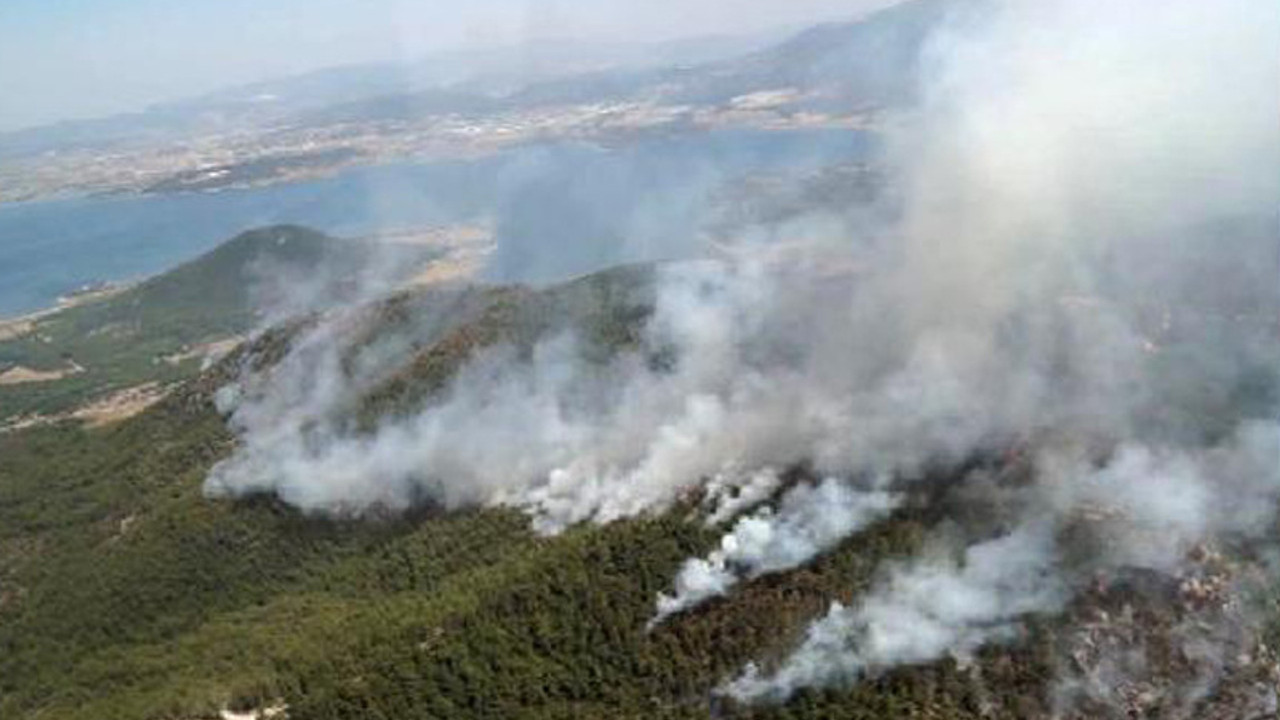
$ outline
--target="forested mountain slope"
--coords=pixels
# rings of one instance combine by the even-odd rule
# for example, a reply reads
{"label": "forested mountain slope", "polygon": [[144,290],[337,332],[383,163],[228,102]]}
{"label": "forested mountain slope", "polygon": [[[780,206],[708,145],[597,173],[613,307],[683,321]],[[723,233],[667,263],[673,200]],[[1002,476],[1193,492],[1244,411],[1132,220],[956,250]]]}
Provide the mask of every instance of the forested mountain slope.
{"label": "forested mountain slope", "polygon": [[[0,716],[21,718],[187,718],[215,716],[219,710],[286,706],[290,718],[833,717],[1023,718],[1049,715],[1052,683],[1070,668],[1081,626],[1108,642],[1127,631],[1153,634],[1216,610],[1152,579],[1113,577],[1080,599],[1063,618],[1030,619],[1025,635],[984,649],[971,664],[948,660],[904,667],[840,689],[802,691],[788,702],[739,705],[713,691],[749,662],[783,656],[831,602],[853,603],[892,562],[920,551],[928,535],[948,526],[957,534],[989,534],[1002,524],[999,509],[975,503],[945,478],[982,473],[1015,487],[1026,470],[1016,457],[997,454],[934,470],[940,480],[870,528],[799,568],[761,577],[729,595],[647,630],[656,595],[670,587],[682,559],[709,551],[728,524],[704,525],[701,499],[693,494],[661,512],[541,537],[521,512],[493,507],[447,511],[426,499],[408,512],[310,517],[268,495],[212,501],[202,494],[202,481],[236,443],[214,403],[215,392],[248,368],[270,368],[317,322],[313,316],[267,332],[145,413],[118,426],[94,431],[68,424],[0,436]],[[645,352],[639,329],[651,313],[650,268],[606,272],[542,291],[504,287],[404,294],[359,309],[353,347],[398,334],[413,337],[411,347],[356,406],[366,426],[433,400],[464,360],[494,343],[530,348],[536,339],[571,325],[584,333],[596,363],[620,353]],[[1266,653],[1232,670],[1199,717],[1240,717],[1234,688],[1269,681]],[[1172,656],[1153,673],[1171,683],[1192,671]],[[782,487],[809,480],[804,466],[786,472]]]}

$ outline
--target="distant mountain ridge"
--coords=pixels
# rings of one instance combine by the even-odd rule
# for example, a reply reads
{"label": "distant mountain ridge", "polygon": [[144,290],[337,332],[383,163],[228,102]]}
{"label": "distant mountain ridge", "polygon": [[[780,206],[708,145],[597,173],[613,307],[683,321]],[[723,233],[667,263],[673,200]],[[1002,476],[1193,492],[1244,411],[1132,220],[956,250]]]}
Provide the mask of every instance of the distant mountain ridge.
{"label": "distant mountain ridge", "polygon": [[69,120],[0,133],[0,158],[29,156],[66,149],[93,149],[140,142],[175,140],[191,133],[253,128],[293,122],[324,109],[364,100],[427,93],[441,93],[474,102],[481,98],[501,96],[549,77],[606,68],[634,68],[660,61],[691,65],[740,54],[776,41],[779,33],[770,32],[739,36],[720,36],[689,38],[651,44],[625,45],[565,41],[534,43],[514,47],[439,53],[417,61],[401,63],[364,63],[323,68],[297,75],[254,82],[175,101],[155,104],[137,111],[96,118]]}
{"label": "distant mountain ridge", "polygon": [[918,57],[930,31],[939,25],[958,4],[953,0],[912,0],[852,21],[823,23],[803,31],[777,44],[741,56],[690,67],[666,68],[628,73],[604,73],[566,78],[530,86],[515,96],[521,103],[588,102],[642,96],[656,97],[670,103],[723,103],[750,93],[787,88],[828,95],[827,105],[860,107],[897,104],[913,98]]}
{"label": "distant mountain ridge", "polygon": [[182,101],[159,104],[138,112],[87,120],[77,120],[0,134],[0,158],[16,158],[65,149],[95,149],[145,142],[170,141],[201,132],[265,129],[271,126],[381,120],[433,114],[484,114],[550,105],[652,99],[672,104],[723,103],[745,94],[791,87],[820,97],[817,104],[844,108],[889,105],[909,100],[919,51],[929,30],[941,22],[957,0],[910,0],[855,20],[820,24],[778,41],[772,36],[700,38],[619,49],[576,44],[565,47],[549,44],[519,49],[449,54],[414,64],[364,64],[321,69],[298,76],[250,84]]}

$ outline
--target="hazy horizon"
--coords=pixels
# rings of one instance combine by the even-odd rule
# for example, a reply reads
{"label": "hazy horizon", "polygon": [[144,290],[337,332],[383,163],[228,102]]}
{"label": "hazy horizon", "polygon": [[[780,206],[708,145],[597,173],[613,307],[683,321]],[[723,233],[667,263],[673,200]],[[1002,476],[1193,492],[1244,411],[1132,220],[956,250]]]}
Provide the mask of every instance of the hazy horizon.
{"label": "hazy horizon", "polygon": [[0,106],[0,132],[10,132],[64,121],[108,116],[240,85],[344,65],[403,62],[442,52],[507,48],[538,42],[614,42],[633,44],[712,36],[748,35],[782,27],[856,17],[899,0],[797,0],[785,3],[756,0],[733,2],[658,0],[643,3],[612,0],[585,5],[554,0],[482,0],[457,9],[399,0],[311,0],[288,0],[267,5],[246,0],[186,0],[164,3],[153,0],[73,0],[55,5],[37,0],[16,0],[0,5],[0,84],[15,101]]}

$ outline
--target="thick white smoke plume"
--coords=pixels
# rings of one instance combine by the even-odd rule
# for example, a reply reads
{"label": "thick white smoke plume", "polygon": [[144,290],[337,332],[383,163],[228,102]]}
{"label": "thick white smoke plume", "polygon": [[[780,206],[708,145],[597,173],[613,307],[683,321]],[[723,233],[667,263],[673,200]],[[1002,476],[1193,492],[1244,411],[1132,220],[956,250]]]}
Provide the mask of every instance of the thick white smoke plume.
{"label": "thick white smoke plume", "polygon": [[829,478],[816,485],[803,484],[790,489],[781,500],[777,511],[766,508],[738,520],[731,531],[721,539],[719,548],[706,557],[686,560],[675,581],[675,595],[659,595],[656,616],[650,623],[651,627],[673,614],[687,610],[713,597],[726,594],[741,580],[798,567],[870,523],[885,516],[899,504],[900,498],[882,491],[856,489],[841,481]]}
{"label": "thick white smoke plume", "polygon": [[[1276,388],[1280,366],[1277,200],[1280,196],[1280,12],[1252,0],[1146,2],[1142,0],[1008,1],[970,7],[938,32],[927,57],[923,105],[892,123],[890,163],[896,223],[854,236],[817,231],[783,248],[743,245],[728,259],[668,265],[656,271],[654,312],[643,331],[643,345],[669,362],[629,353],[607,362],[589,361],[572,333],[539,342],[528,357],[502,346],[479,353],[426,409],[357,433],[344,415],[393,354],[380,347],[354,353],[340,328],[322,326],[301,341],[276,370],[247,379],[225,404],[242,444],[206,481],[211,495],[270,491],[310,512],[357,513],[374,507],[403,508],[427,496],[445,505],[502,504],[526,509],[541,532],[661,510],[697,487],[742,489],[715,517],[723,521],[777,488],[767,469],[806,464],[831,483],[811,492],[851,492],[852,478],[891,477],[885,492],[910,494],[931,480],[930,469],[1011,447],[1033,457],[1034,478],[1016,492],[1016,519],[1001,537],[968,536],[962,553],[896,566],[869,596],[817,622],[802,645],[773,670],[752,670],[726,688],[743,699],[780,698],[801,686],[849,681],[895,665],[971,654],[979,645],[1015,636],[1019,617],[1059,611],[1090,571],[1134,567],[1169,573],[1194,544],[1224,536],[1260,537],[1271,531],[1280,487]],[[759,574],[800,563],[866,524],[870,499],[849,496],[808,515],[803,498],[769,516],[748,516],[710,558],[690,560],[658,612],[663,616]],[[1079,562],[1061,539],[1081,533],[1106,550]]]}

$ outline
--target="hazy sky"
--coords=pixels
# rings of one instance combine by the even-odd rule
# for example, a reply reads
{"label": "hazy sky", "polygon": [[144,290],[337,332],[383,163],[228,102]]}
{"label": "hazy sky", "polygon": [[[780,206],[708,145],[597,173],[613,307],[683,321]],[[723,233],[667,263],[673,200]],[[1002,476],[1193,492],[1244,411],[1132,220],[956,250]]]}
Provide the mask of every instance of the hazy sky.
{"label": "hazy sky", "polygon": [[785,24],[854,16],[892,0],[458,0],[444,1],[381,0],[0,0],[0,131],[72,117],[92,116],[137,109],[148,103],[203,92],[223,86],[350,62],[416,57],[432,51],[471,46],[511,45],[527,39],[567,38],[628,41],[665,39],[684,36],[745,33]]}

